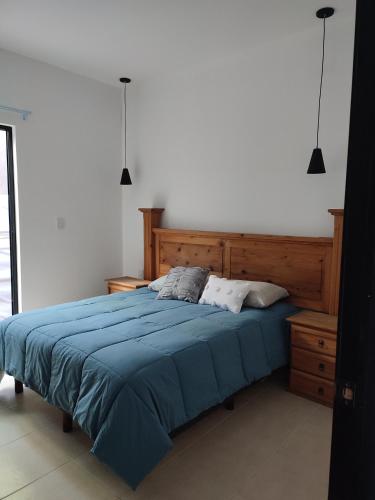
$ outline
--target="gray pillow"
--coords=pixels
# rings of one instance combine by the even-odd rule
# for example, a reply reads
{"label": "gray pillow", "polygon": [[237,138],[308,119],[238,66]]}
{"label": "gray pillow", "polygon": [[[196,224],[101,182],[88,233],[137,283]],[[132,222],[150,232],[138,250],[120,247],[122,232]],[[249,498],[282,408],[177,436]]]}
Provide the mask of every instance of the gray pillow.
{"label": "gray pillow", "polygon": [[168,299],[181,300],[193,303],[197,303],[201,293],[206,283],[209,270],[199,267],[183,267],[179,266],[171,269],[167,276],[164,284],[156,298],[159,299]]}

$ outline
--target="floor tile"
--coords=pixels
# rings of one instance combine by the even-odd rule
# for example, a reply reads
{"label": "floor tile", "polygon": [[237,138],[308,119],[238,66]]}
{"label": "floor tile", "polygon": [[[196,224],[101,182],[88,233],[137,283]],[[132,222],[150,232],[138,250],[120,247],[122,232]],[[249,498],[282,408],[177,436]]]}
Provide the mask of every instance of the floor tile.
{"label": "floor tile", "polygon": [[14,412],[7,411],[1,408],[0,409],[0,447],[5,444],[9,443],[26,435],[30,433],[33,429],[33,427],[28,419],[18,415],[14,414]]}
{"label": "floor tile", "polygon": [[118,498],[110,492],[104,489],[94,476],[87,473],[76,464],[68,463],[59,468],[35,482],[9,496],[7,500],[105,500],[114,500]]}
{"label": "floor tile", "polygon": [[26,436],[1,447],[0,448],[0,469],[1,473],[0,488],[0,499],[55,469],[69,460],[67,454],[56,445],[52,446],[38,435],[31,433]]}

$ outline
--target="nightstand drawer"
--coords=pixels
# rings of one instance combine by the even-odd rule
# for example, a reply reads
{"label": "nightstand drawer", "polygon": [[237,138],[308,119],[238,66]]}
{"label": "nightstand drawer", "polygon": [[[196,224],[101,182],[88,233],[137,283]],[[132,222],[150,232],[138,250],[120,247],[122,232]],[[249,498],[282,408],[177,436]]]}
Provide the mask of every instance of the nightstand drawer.
{"label": "nightstand drawer", "polygon": [[292,333],[291,337],[292,345],[305,349],[316,352],[336,357],[336,340],[333,336],[328,333],[327,334],[320,332],[315,332],[307,328],[300,326],[292,325]]}
{"label": "nightstand drawer", "polygon": [[294,392],[298,394],[332,406],[333,404],[335,392],[335,384],[327,380],[292,369],[290,375],[290,391]]}
{"label": "nightstand drawer", "polygon": [[315,375],[333,381],[335,377],[335,358],[322,354],[309,351],[295,347],[292,348],[292,368]]}
{"label": "nightstand drawer", "polygon": [[110,294],[118,292],[127,292],[134,291],[134,288],[125,287],[118,285],[109,285],[108,288],[108,293]]}

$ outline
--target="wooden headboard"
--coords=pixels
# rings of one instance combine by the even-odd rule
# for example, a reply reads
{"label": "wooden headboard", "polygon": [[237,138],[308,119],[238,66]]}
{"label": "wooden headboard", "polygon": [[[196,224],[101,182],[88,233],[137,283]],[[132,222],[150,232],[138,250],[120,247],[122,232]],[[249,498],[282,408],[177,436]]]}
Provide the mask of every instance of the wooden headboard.
{"label": "wooden headboard", "polygon": [[243,279],[272,282],[286,288],[290,294],[290,300],[297,306],[318,311],[334,314],[338,313],[338,295],[340,276],[343,210],[337,209],[328,211],[335,217],[334,237],[309,237],[249,234],[160,228],[160,221],[163,209],[139,209],[144,215],[144,267],[145,279],[154,279],[167,273],[171,267],[179,265],[208,267],[213,274],[233,279]]}

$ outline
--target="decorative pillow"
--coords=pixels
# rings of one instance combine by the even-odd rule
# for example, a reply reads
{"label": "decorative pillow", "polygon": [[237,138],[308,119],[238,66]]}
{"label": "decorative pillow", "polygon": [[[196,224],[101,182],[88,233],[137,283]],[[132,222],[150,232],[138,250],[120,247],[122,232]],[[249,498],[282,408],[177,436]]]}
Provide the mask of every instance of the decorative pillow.
{"label": "decorative pillow", "polygon": [[240,313],[242,305],[245,298],[249,293],[251,286],[250,282],[235,280],[229,280],[225,278],[218,278],[217,276],[211,275],[205,287],[202,295],[199,301],[200,304],[207,304],[219,307],[223,309],[228,310],[234,313]]}
{"label": "decorative pillow", "polygon": [[252,281],[247,281],[250,285],[250,290],[244,302],[244,306],[252,307],[257,308],[264,308],[268,307],[280,299],[288,297],[290,295],[286,289],[272,283]]}
{"label": "decorative pillow", "polygon": [[162,276],[155,280],[151,282],[148,286],[149,289],[156,292],[159,292],[165,283],[167,276],[165,275],[166,276]]}
{"label": "decorative pillow", "polygon": [[159,299],[170,299],[181,300],[193,303],[197,303],[208,276],[209,270],[199,267],[184,267],[178,266],[170,270],[167,276],[164,284],[156,298]]}

